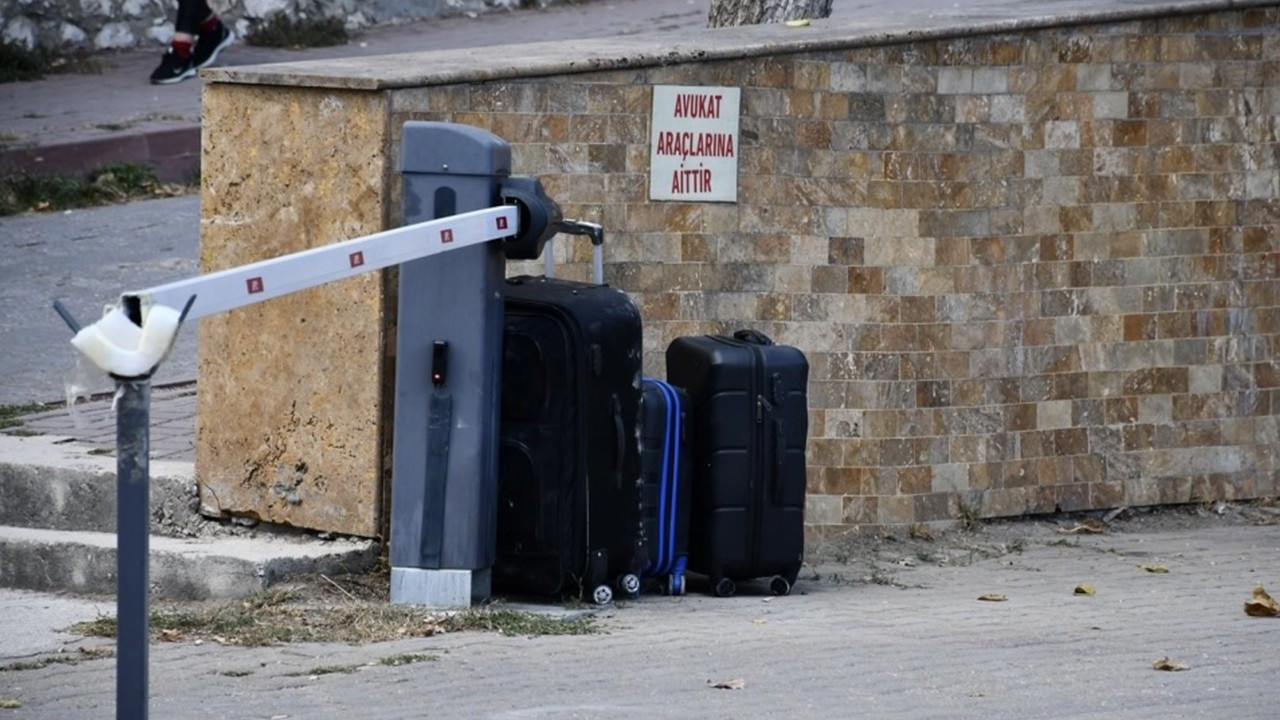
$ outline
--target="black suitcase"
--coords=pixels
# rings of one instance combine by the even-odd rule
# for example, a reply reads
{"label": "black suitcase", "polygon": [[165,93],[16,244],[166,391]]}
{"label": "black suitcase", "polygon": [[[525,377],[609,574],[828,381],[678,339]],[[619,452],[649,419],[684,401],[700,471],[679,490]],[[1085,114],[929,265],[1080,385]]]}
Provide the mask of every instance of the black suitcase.
{"label": "black suitcase", "polygon": [[626,294],[609,286],[522,275],[506,281],[496,561],[493,571],[494,590],[511,593],[584,597],[603,605],[613,598],[613,587],[629,596],[640,592],[640,573],[646,564],[640,517],[639,485],[640,465],[637,432],[641,391],[642,328],[639,310]]}
{"label": "black suitcase", "polygon": [[725,596],[735,593],[734,581],[772,575],[770,589],[776,594],[789,594],[801,567],[804,547],[803,517],[806,475],[805,451],[807,432],[807,360],[797,348],[773,344],[765,335],[754,331],[740,331],[732,337],[714,336],[681,337],[673,341],[666,351],[667,381],[688,391],[692,410],[694,469],[689,568],[709,577],[715,594]]}
{"label": "black suitcase", "polygon": [[684,572],[687,564],[691,475],[691,457],[688,446],[688,397],[684,390],[654,378],[644,378],[642,389],[640,435],[641,470],[642,485],[641,494],[643,529],[649,562],[644,571],[644,576],[663,580],[662,589],[672,595],[684,594]]}

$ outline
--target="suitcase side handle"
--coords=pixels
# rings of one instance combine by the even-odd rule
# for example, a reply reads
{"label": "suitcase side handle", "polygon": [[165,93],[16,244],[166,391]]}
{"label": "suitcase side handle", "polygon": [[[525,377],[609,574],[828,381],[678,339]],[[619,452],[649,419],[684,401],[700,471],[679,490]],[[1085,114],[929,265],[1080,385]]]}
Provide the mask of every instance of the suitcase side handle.
{"label": "suitcase side handle", "polygon": [[751,329],[741,329],[734,332],[733,337],[737,340],[751,343],[759,345],[774,345],[773,341],[766,335],[759,331]]}
{"label": "suitcase side handle", "polygon": [[623,471],[625,463],[626,440],[625,425],[623,420],[620,401],[615,393],[611,398],[611,402],[615,432],[615,479],[616,487],[620,492],[623,486]]}

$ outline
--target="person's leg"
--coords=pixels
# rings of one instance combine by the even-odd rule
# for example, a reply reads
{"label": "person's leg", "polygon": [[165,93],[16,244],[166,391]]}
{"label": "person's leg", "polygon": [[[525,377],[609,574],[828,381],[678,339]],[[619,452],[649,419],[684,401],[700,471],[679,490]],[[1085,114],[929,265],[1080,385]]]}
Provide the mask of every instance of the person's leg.
{"label": "person's leg", "polygon": [[157,84],[166,84],[175,83],[195,75],[197,65],[193,59],[197,38],[206,22],[212,18],[212,27],[222,28],[206,0],[178,0],[178,9],[175,21],[175,30],[168,49],[162,59],[160,64],[151,75],[151,82]]}
{"label": "person's leg", "polygon": [[175,22],[175,31],[170,45],[178,55],[190,58],[192,49],[196,36],[200,32],[202,23],[208,18],[214,16],[206,0],[178,0],[178,10]]}
{"label": "person's leg", "polygon": [[197,69],[207,67],[215,61],[219,52],[233,43],[235,39],[234,33],[222,23],[219,17],[210,11],[200,22],[193,52],[193,63]]}

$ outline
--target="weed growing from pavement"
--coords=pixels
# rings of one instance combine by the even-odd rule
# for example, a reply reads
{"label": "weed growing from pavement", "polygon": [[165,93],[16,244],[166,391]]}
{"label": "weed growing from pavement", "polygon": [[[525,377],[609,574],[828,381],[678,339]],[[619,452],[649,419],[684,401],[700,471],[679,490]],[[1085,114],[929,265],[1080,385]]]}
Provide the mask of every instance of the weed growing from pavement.
{"label": "weed growing from pavement", "polygon": [[283,13],[275,14],[266,22],[251,29],[246,35],[246,42],[253,46],[299,49],[311,47],[326,47],[346,44],[350,39],[343,20],[338,17],[292,19]]}
{"label": "weed growing from pavement", "polygon": [[46,655],[30,660],[17,661],[4,665],[0,665],[0,672],[35,670],[57,664],[74,665],[85,661],[103,658],[114,657],[115,653],[113,648],[107,647],[83,647],[74,653],[61,653]]}
{"label": "weed growing from pavement", "polygon": [[440,656],[432,654],[412,653],[406,653],[385,657],[379,660],[379,665],[395,667],[427,661],[436,661],[440,660]]}
{"label": "weed growing from pavement", "polygon": [[40,48],[30,49],[23,44],[6,40],[0,43],[0,83],[30,81],[38,80],[49,74],[66,73],[97,74],[102,72],[101,65],[91,56],[84,52],[78,52],[67,54],[59,53]]}
{"label": "weed growing from pavement", "polygon": [[19,417],[42,411],[46,409],[44,405],[33,403],[28,404],[0,406],[0,429],[16,427],[23,424]]}
{"label": "weed growing from pavement", "polygon": [[0,177],[0,217],[28,211],[58,211],[67,209],[107,205],[148,198],[176,196],[192,192],[189,186],[159,182],[153,168],[126,163],[105,166],[91,173],[87,180],[57,175],[18,174]]}
{"label": "weed growing from pavement", "polygon": [[287,676],[316,676],[332,674],[350,674],[359,670],[361,665],[327,665],[325,666],[318,666],[306,671],[294,672],[284,674]]}

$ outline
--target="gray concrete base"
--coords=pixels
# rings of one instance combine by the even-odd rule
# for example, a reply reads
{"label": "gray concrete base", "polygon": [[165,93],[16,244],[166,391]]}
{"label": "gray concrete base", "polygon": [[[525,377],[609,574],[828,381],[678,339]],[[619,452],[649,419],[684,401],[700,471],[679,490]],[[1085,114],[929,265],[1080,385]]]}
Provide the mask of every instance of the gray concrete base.
{"label": "gray concrete base", "polygon": [[390,593],[391,603],[419,605],[436,608],[466,608],[489,597],[491,593],[491,569],[472,570],[406,568],[391,567]]}

